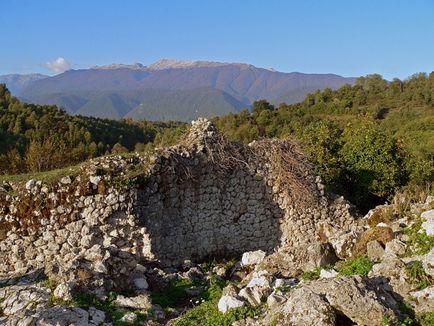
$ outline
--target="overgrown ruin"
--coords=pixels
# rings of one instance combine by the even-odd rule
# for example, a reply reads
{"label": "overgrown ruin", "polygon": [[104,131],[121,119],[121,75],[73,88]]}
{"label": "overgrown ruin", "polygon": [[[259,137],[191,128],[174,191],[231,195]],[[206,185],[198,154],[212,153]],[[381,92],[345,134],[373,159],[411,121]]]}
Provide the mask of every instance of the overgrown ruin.
{"label": "overgrown ruin", "polygon": [[35,180],[30,180],[16,196],[1,191],[1,212],[0,273],[44,268],[50,276],[61,281],[73,280],[82,281],[94,286],[119,287],[126,286],[134,276],[137,263],[145,264],[153,262],[163,266],[178,266],[185,260],[199,261],[210,256],[228,256],[259,249],[270,253],[284,251],[291,257],[293,268],[301,268],[309,262],[309,252],[325,241],[324,229],[348,232],[356,226],[345,201],[331,199],[324,194],[323,187],[312,172],[311,167],[296,145],[289,141],[271,140],[258,141],[247,146],[225,140],[208,120],[199,120],[193,123],[190,133],[181,144],[171,148],[159,150],[150,155],[128,157],[106,157],[83,166],[82,171],[76,176],[67,176],[51,187]]}

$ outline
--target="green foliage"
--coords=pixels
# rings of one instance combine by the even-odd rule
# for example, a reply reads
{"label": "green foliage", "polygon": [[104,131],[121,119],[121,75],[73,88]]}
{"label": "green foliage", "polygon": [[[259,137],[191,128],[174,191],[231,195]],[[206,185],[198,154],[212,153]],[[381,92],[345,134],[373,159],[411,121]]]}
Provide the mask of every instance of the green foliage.
{"label": "green foliage", "polygon": [[434,236],[428,236],[425,231],[421,226],[423,222],[421,218],[418,218],[411,227],[406,228],[404,231],[409,238],[407,242],[408,246],[408,250],[407,255],[411,256],[416,255],[423,255],[428,253],[434,246]]}
{"label": "green foliage", "polygon": [[425,272],[423,265],[421,261],[413,261],[406,265],[406,272],[410,278],[413,283],[416,284],[418,289],[423,289],[427,287],[431,284],[433,283],[429,276]]}
{"label": "green foliage", "polygon": [[245,318],[258,316],[261,312],[261,308],[243,307],[229,310],[228,312],[224,314],[219,311],[217,307],[218,301],[222,294],[222,289],[226,284],[226,282],[218,282],[212,279],[211,286],[204,292],[203,297],[205,301],[198,305],[188,310],[175,321],[174,326],[226,326],[224,325],[230,326],[234,322]]}
{"label": "green foliage", "polygon": [[338,262],[335,266],[336,270],[342,275],[350,276],[351,275],[359,275],[366,276],[372,268],[374,264],[367,256],[363,256],[352,257],[342,261]]}
{"label": "green foliage", "polygon": [[433,326],[434,324],[434,311],[420,315],[418,319],[420,326]]}
{"label": "green foliage", "polygon": [[224,314],[218,310],[217,305],[218,300],[211,300],[203,303],[189,310],[178,318],[173,325],[176,326],[231,326],[235,321],[247,318],[248,317],[254,317],[260,315],[260,308],[244,307],[232,309]]}
{"label": "green foliage", "polygon": [[307,271],[303,272],[301,276],[303,280],[314,280],[319,279],[320,275],[321,268],[319,267],[318,267],[311,271]]}
{"label": "green foliage", "polygon": [[262,100],[255,103],[253,112],[243,111],[237,114],[228,114],[215,120],[219,128],[229,138],[247,143],[262,137],[297,138],[310,154],[315,166],[315,172],[322,177],[329,190],[344,195],[363,211],[392,198],[396,191],[408,184],[424,185],[434,183],[434,73],[428,76],[424,74],[415,75],[404,81],[396,80],[389,83],[377,74],[361,77],[354,86],[346,85],[337,90],[328,89],[309,94],[303,102],[290,105],[282,104],[276,109]]}
{"label": "green foliage", "polygon": [[417,324],[415,320],[414,320],[409,317],[407,317],[403,320],[402,321],[396,320],[393,318],[389,316],[385,316],[383,319],[381,326],[416,326]]}
{"label": "green foliage", "polygon": [[136,122],[130,119],[112,120],[70,115],[54,106],[26,104],[11,96],[5,85],[0,84],[0,174],[10,174],[45,171],[76,164],[90,158],[112,152],[117,153],[134,150],[136,143],[145,144],[152,142],[159,131],[167,128],[178,127],[181,123],[152,123],[145,120]]}

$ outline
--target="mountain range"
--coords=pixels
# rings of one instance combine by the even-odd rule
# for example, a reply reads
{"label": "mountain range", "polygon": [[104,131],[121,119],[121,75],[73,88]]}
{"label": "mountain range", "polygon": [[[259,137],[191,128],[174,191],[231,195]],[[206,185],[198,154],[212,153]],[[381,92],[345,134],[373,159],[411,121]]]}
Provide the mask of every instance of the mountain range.
{"label": "mountain range", "polygon": [[92,67],[88,69],[70,70],[54,76],[46,76],[37,74],[27,75],[8,75],[0,76],[0,83],[5,83],[15,95],[26,101],[41,104],[56,104],[72,114],[100,117],[117,118],[129,117],[137,119],[189,121],[200,116],[212,117],[230,112],[236,112],[243,108],[248,108],[255,100],[265,99],[274,104],[285,102],[289,104],[300,101],[310,92],[328,87],[334,89],[346,84],[353,84],[356,78],[348,78],[332,74],[305,74],[296,72],[286,73],[242,63],[227,63],[203,61],[186,61],[164,59],[147,66],[138,63],[133,65],[119,64]]}

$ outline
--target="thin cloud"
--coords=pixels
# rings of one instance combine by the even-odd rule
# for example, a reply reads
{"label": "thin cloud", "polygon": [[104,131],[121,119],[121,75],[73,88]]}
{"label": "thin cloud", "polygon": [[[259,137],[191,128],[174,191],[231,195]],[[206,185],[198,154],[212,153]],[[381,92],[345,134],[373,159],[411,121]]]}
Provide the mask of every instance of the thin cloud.
{"label": "thin cloud", "polygon": [[48,69],[54,72],[58,73],[63,72],[72,68],[72,64],[62,57],[58,57],[58,58],[52,61],[46,63],[44,66]]}

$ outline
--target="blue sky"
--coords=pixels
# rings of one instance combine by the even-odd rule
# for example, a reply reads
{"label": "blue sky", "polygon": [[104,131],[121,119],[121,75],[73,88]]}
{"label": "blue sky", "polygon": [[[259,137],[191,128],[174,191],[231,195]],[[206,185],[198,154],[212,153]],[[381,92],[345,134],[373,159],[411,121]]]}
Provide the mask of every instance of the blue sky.
{"label": "blue sky", "polygon": [[[0,60],[0,74],[40,72],[54,74],[53,70],[61,71],[69,66],[76,69],[112,63],[139,63],[148,64],[162,58],[243,62],[287,72],[294,71],[324,73],[330,72],[346,76],[357,76],[377,72],[388,78],[404,78],[416,72],[434,70],[434,1],[412,0],[297,0],[224,0],[206,1],[182,0],[177,1],[153,0],[136,1],[130,0],[75,0],[71,1],[27,0],[0,0],[1,43]],[[50,61],[52,71],[46,67]]]}

